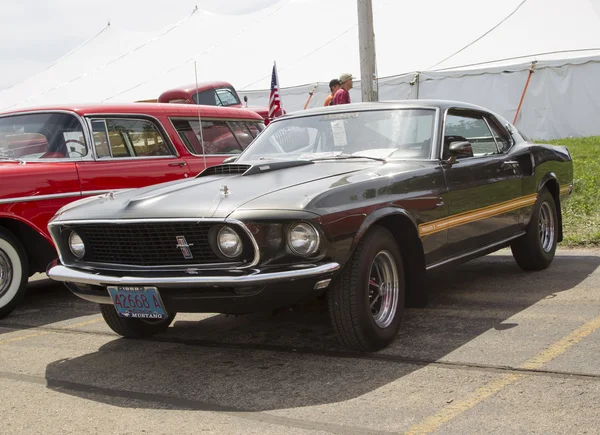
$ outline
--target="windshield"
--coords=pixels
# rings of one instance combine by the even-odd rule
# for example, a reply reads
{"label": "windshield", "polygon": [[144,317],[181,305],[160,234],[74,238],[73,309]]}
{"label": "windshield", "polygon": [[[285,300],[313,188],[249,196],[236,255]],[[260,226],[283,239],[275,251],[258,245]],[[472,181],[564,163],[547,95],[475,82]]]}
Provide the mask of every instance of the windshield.
{"label": "windshield", "polygon": [[240,157],[238,161],[265,159],[283,160],[336,158],[346,156],[360,156],[382,158],[417,159],[429,159],[431,154],[432,140],[436,113],[434,109],[395,109],[387,110],[359,111],[284,119],[271,123]]}
{"label": "windshield", "polygon": [[9,116],[0,118],[0,158],[8,158],[24,160],[75,158],[81,158],[87,154],[87,148],[81,124],[75,116],[62,113],[38,113],[32,114]]}

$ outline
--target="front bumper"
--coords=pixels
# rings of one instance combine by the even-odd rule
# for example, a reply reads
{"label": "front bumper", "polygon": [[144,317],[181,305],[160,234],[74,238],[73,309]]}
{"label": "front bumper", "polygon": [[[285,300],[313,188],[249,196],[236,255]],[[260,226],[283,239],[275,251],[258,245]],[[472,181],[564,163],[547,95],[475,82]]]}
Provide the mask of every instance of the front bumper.
{"label": "front bumper", "polygon": [[257,269],[219,274],[205,275],[211,271],[200,272],[196,275],[118,276],[68,267],[55,262],[48,267],[47,274],[51,279],[65,283],[72,292],[83,299],[102,304],[112,304],[106,286],[150,286],[157,287],[166,306],[172,312],[211,312],[234,313],[258,311],[284,305],[298,301],[312,294],[317,294],[327,286],[328,282],[321,286],[316,285],[322,281],[327,281],[340,267],[339,263],[307,264],[281,270],[262,271]]}

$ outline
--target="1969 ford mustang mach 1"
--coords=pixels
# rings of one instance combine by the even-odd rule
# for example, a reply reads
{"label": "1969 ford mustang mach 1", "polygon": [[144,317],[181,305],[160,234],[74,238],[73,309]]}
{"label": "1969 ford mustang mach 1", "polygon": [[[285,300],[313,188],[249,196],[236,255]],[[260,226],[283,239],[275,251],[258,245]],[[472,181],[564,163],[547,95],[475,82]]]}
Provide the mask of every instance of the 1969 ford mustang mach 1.
{"label": "1969 ford mustang mach 1", "polygon": [[352,350],[373,351],[387,346],[396,336],[405,306],[423,306],[426,302],[425,271],[465,261],[510,245],[516,262],[525,270],[539,270],[550,266],[562,234],[561,204],[572,192],[573,170],[570,154],[565,147],[534,144],[504,119],[480,107],[451,101],[418,100],[401,102],[361,103],[302,111],[275,119],[240,156],[205,170],[195,178],[80,200],[61,209],[48,226],[61,257],[48,267],[49,277],[64,282],[75,295],[99,304],[105,320],[116,333],[132,338],[164,332],[178,312],[244,313],[268,309],[326,293],[331,320],[341,342]]}

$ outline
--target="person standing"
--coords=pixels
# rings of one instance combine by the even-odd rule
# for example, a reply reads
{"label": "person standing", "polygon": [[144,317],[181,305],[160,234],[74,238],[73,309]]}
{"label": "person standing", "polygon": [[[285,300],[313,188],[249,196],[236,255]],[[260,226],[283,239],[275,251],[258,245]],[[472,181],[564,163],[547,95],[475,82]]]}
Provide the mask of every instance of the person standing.
{"label": "person standing", "polygon": [[329,83],[330,93],[327,97],[324,103],[324,106],[328,106],[332,104],[332,101],[337,90],[340,88],[341,84],[339,80],[337,79],[332,79]]}
{"label": "person standing", "polygon": [[332,105],[347,104],[351,103],[349,91],[353,86],[353,81],[354,77],[348,73],[344,73],[340,75],[339,80],[341,85],[339,89],[335,93],[333,99]]}

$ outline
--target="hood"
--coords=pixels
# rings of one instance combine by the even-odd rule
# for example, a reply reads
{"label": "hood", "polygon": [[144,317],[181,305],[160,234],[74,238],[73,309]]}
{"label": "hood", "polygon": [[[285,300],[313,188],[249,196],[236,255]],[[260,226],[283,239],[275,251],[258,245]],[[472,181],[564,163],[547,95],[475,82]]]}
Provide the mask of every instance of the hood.
{"label": "hood", "polygon": [[[258,167],[265,167],[265,161],[258,163],[247,162],[249,175],[227,173],[211,175],[217,167],[208,167],[209,175],[202,173],[194,179],[183,180],[115,193],[111,199],[110,194],[74,202],[60,212],[60,220],[97,219],[170,218],[225,218],[232,212],[247,203],[266,195],[293,187],[317,182],[318,180],[331,179],[333,184],[338,179],[369,167],[381,166],[380,162],[323,162],[277,168],[274,164],[274,170],[258,170]],[[219,165],[225,167],[230,165]]]}

